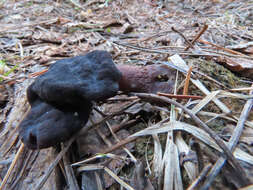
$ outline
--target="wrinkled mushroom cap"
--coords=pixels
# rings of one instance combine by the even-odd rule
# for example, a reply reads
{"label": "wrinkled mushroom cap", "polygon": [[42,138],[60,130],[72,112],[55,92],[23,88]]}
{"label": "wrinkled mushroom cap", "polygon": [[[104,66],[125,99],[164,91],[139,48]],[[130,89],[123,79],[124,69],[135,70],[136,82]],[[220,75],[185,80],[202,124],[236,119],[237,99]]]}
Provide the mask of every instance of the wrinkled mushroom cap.
{"label": "wrinkled mushroom cap", "polygon": [[37,97],[53,105],[62,107],[63,106],[70,108],[71,107],[78,107],[84,103],[82,102],[98,101],[106,99],[115,95],[119,89],[118,81],[121,79],[121,73],[116,67],[109,52],[96,50],[89,53],[83,56],[79,56],[71,58],[60,60],[50,66],[49,70],[44,74],[38,77],[34,83],[28,88],[28,99],[31,104]]}

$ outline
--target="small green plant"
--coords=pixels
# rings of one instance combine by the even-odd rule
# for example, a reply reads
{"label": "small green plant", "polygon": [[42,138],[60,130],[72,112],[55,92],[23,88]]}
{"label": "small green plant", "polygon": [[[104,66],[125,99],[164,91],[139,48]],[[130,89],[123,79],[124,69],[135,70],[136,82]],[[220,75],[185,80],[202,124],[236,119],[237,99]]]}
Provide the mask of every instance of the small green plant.
{"label": "small green plant", "polygon": [[[2,75],[7,77],[8,76],[15,71],[18,67],[20,63],[17,63],[16,65],[12,67],[9,71],[2,73],[4,74]],[[4,71],[4,67],[6,66],[6,64],[4,60],[0,60],[0,68],[3,68]],[[0,82],[4,81],[3,80],[2,76],[1,78],[0,76]]]}

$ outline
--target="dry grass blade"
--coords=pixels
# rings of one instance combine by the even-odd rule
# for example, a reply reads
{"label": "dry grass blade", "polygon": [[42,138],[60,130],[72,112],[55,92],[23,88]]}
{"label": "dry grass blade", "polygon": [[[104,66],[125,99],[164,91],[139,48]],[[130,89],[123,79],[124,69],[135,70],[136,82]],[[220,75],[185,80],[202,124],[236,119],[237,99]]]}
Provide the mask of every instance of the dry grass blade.
{"label": "dry grass blade", "polygon": [[90,164],[88,165],[82,166],[78,168],[78,172],[88,171],[99,170],[104,169],[104,166],[97,164]]}
{"label": "dry grass blade", "polygon": [[104,167],[104,170],[113,178],[117,181],[120,185],[128,190],[135,190],[133,188],[122,180],[109,169],[110,168]]}
{"label": "dry grass blade", "polygon": [[[173,131],[168,131],[167,134],[167,138],[166,142],[165,151],[162,162],[162,169],[164,166],[164,188],[162,189],[172,189],[175,179],[174,170],[175,172],[175,160],[173,159],[174,155],[175,144],[173,143],[174,139]],[[170,121],[175,121],[177,117],[177,114],[174,105],[171,105],[170,117]],[[176,86],[178,77],[178,73],[175,82],[174,92],[176,92]]]}
{"label": "dry grass blade", "polygon": [[159,178],[158,179],[158,181],[160,181],[159,179],[162,175],[161,174],[163,173],[162,162],[162,148],[158,135],[154,134],[155,135],[152,135],[154,142],[154,146],[153,163],[153,170],[155,177]]}
{"label": "dry grass blade", "polygon": [[121,160],[125,161],[130,160],[130,159],[126,157],[113,154],[109,153],[105,154],[98,154],[92,157],[78,162],[71,164],[71,166],[77,166],[93,161],[100,158],[110,158],[114,159]]}
{"label": "dry grass blade", "polygon": [[[177,71],[183,72],[181,71],[186,71],[186,73],[189,69],[188,65],[186,63],[178,54],[174,55],[169,58],[172,62],[177,68],[181,68]],[[210,91],[199,81],[201,80],[190,78],[192,79],[190,79],[193,84],[201,90],[204,94],[209,95],[210,93]],[[229,108],[226,105],[216,98],[213,98],[213,102],[225,113],[229,113],[231,112]]]}
{"label": "dry grass blade", "polygon": [[253,87],[247,87],[243,88],[237,88],[231,89],[229,90],[233,92],[234,90],[234,92],[241,91],[249,91],[253,90]]}
{"label": "dry grass blade", "polygon": [[213,92],[212,92],[199,102],[192,110],[192,111],[195,115],[197,113],[205,106],[216,97],[219,92],[220,91],[215,91]]}
{"label": "dry grass blade", "polygon": [[[177,133],[179,134],[176,135],[175,142],[177,146],[178,150],[180,153],[183,152],[186,154],[188,154],[190,150],[189,146],[186,143],[182,137],[181,134]],[[191,162],[185,162],[183,166],[184,166],[185,169],[190,180],[191,181],[193,181],[197,176],[197,168],[195,164]]]}
{"label": "dry grass blade", "polygon": [[252,99],[253,97],[253,95],[248,95],[236,93],[233,93],[224,91],[220,91],[219,96],[218,94],[218,98],[226,97],[229,98],[245,99]]}
{"label": "dry grass blade", "polygon": [[[241,114],[236,127],[228,143],[228,148],[232,151],[234,150],[238,142],[243,130],[244,126],[244,124],[251,110],[253,103],[253,99],[249,99],[246,103]],[[207,190],[208,189],[215,178],[219,173],[224,165],[226,161],[226,159],[222,157],[221,156],[217,162],[216,160],[216,162],[208,176],[206,181],[202,188],[203,190]],[[245,181],[241,181],[243,182],[243,185],[248,185],[247,182],[246,178]],[[251,94],[253,94],[252,91]]]}
{"label": "dry grass blade", "polygon": [[[219,117],[225,119],[229,121],[230,121],[236,122],[240,119],[235,116],[233,114],[232,117],[227,116],[224,114],[219,114],[211,112],[201,111],[197,113],[199,114],[199,115],[211,117],[217,118]],[[249,121],[246,121],[245,124],[247,127],[253,128],[253,122]]]}
{"label": "dry grass blade", "polygon": [[174,155],[175,165],[176,163],[175,168],[175,190],[183,190],[183,185],[181,172],[180,165],[179,156],[179,152],[177,147],[174,143]]}
{"label": "dry grass blade", "polygon": [[[209,135],[208,133],[207,133],[203,130],[199,128],[189,124],[177,121],[173,121],[175,122],[170,122],[166,123],[159,127],[155,125],[155,126],[145,129],[134,134],[130,136],[130,138],[133,137],[149,135],[157,134],[161,133],[165,133],[169,131],[175,130],[179,130],[184,131],[189,133],[204,143],[213,148],[214,148],[220,152],[223,151]],[[250,164],[253,164],[253,156],[250,155],[237,148],[236,149],[234,153],[234,154],[236,158],[241,160],[246,161]]]}
{"label": "dry grass blade", "polygon": [[79,172],[86,171],[100,170],[102,169],[106,172],[113,178],[122,186],[128,190],[134,190],[133,188],[122,180],[116,175],[108,168],[97,164],[98,165],[94,164],[90,164],[92,165],[88,165],[80,167],[78,169]]}
{"label": "dry grass blade", "polygon": [[220,147],[224,152],[226,157],[228,158],[237,170],[246,176],[245,172],[241,166],[238,162],[234,157],[230,150],[227,147],[220,137],[213,131],[201,120],[193,113],[188,109],[186,107],[175,101],[164,97],[160,97],[156,95],[152,94],[140,93],[134,93],[134,95],[138,96],[141,98],[146,99],[152,101],[156,101],[174,105],[182,109],[195,121],[197,125],[205,130],[210,136],[210,137],[214,139],[215,141]]}
{"label": "dry grass blade", "polygon": [[194,181],[187,189],[188,190],[192,190],[196,189],[196,186],[204,179],[211,168],[212,167],[212,163],[211,165],[210,163],[206,165],[203,169],[198,177]]}
{"label": "dry grass blade", "polygon": [[177,95],[164,93],[158,92],[157,94],[161,96],[164,96],[170,98],[174,98],[179,100],[184,99],[190,99],[194,100],[203,99],[203,97],[202,96],[190,95]]}
{"label": "dry grass blade", "polygon": [[169,190],[173,189],[174,179],[175,161],[174,158],[174,150],[175,146],[171,139],[165,152],[164,157],[163,156],[164,168],[164,183],[163,190]]}
{"label": "dry grass blade", "polygon": [[[191,82],[201,90],[204,94],[209,95],[210,93],[210,92],[199,80],[191,79]],[[231,112],[229,108],[223,103],[218,99],[217,98],[213,98],[213,102],[225,113],[229,113]]]}

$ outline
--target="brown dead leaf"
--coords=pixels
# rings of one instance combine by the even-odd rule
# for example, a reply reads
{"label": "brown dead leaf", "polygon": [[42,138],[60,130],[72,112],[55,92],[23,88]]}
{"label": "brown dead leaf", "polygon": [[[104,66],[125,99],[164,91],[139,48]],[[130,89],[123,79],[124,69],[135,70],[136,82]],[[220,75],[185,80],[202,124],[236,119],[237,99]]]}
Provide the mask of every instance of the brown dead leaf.
{"label": "brown dead leaf", "polygon": [[219,63],[223,65],[232,71],[237,73],[245,77],[247,77],[253,79],[253,61],[251,60],[246,59],[242,58],[233,58],[223,57],[219,57],[216,61]]}

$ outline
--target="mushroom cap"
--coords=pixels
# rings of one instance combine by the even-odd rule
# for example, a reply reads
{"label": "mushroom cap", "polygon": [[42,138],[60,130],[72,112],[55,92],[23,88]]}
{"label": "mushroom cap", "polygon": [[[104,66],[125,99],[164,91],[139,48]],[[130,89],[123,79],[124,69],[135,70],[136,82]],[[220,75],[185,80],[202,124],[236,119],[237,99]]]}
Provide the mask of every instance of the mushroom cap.
{"label": "mushroom cap", "polygon": [[106,99],[115,95],[119,89],[119,85],[118,83],[121,78],[121,74],[113,62],[111,55],[105,51],[96,50],[85,55],[56,61],[49,69],[46,73],[38,77],[32,85],[28,89],[27,93],[28,97],[28,101],[32,104],[38,97],[42,100],[61,109],[63,108],[74,109],[83,105],[83,102],[98,101]]}
{"label": "mushroom cap", "polygon": [[19,126],[19,135],[22,141],[28,148],[33,149],[37,149],[46,148],[67,140],[74,134],[81,129],[88,119],[91,108],[91,104],[86,106],[85,111],[76,110],[76,112],[72,111],[63,111],[56,108],[44,102],[39,99],[33,102],[33,103],[30,111],[22,122]]}

